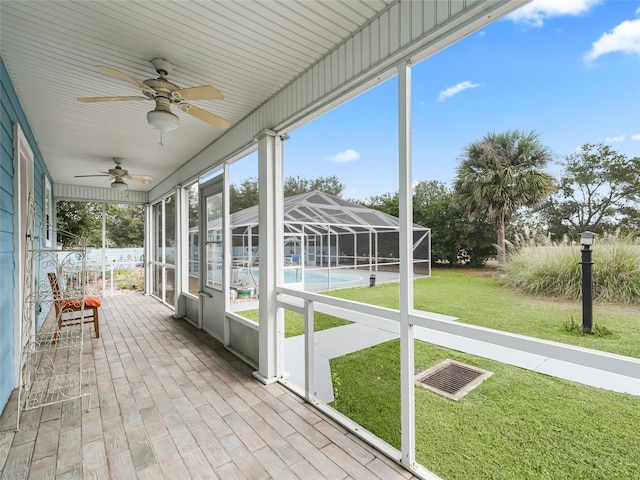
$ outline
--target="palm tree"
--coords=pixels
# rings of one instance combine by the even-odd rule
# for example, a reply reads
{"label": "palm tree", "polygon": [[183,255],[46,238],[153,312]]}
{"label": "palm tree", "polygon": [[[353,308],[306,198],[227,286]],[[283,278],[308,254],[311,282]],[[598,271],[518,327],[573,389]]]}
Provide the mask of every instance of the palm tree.
{"label": "palm tree", "polygon": [[499,264],[504,264],[506,260],[505,249],[505,231],[514,213],[523,206],[532,207],[544,200],[555,188],[555,178],[542,171],[551,158],[550,150],[539,143],[538,134],[533,131],[528,133],[515,130],[498,134],[491,132],[481,140],[470,144],[464,148],[464,157],[458,168],[454,187],[458,203],[469,210],[472,216],[483,216],[496,222],[497,232],[497,251]]}

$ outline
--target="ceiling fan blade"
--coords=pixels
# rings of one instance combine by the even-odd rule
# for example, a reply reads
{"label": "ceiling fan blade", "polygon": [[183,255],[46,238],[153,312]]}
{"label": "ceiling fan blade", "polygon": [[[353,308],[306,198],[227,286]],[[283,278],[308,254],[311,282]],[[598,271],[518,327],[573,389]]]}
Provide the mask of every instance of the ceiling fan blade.
{"label": "ceiling fan blade", "polygon": [[142,175],[128,174],[130,175],[125,175],[124,178],[126,178],[141,184],[145,185],[151,183],[152,179],[152,177],[147,175]]}
{"label": "ceiling fan blade", "polygon": [[84,97],[76,99],[80,102],[90,103],[97,102],[106,102],[119,101],[142,100],[147,100],[147,97],[137,96],[118,96],[114,97]]}
{"label": "ceiling fan blade", "polygon": [[90,177],[99,177],[112,176],[109,174],[103,174],[97,175],[99,174],[95,174],[93,175],[78,175],[74,176],[75,178]]}
{"label": "ceiling fan blade", "polygon": [[223,95],[219,90],[212,86],[208,85],[204,85],[195,87],[180,89],[172,93],[176,96],[181,99],[188,100],[208,100],[223,99]]}
{"label": "ceiling fan blade", "polygon": [[204,110],[194,106],[186,103],[183,103],[178,105],[179,108],[186,113],[195,117],[219,129],[224,130],[230,128],[230,122],[216,115]]}
{"label": "ceiling fan blade", "polygon": [[105,72],[108,73],[136,86],[142,90],[151,93],[155,93],[154,90],[149,87],[140,81],[114,68],[105,66],[96,66]]}

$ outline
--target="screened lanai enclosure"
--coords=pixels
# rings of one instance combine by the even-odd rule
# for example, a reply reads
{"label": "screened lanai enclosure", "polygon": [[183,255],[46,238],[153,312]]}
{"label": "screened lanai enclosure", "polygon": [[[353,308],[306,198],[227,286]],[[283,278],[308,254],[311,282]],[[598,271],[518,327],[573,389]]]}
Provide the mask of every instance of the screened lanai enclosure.
{"label": "screened lanai enclosure", "polygon": [[[169,307],[172,322],[188,321],[250,367],[253,378],[265,385],[280,383],[419,478],[437,478],[417,460],[414,339],[419,328],[507,346],[514,336],[452,321],[441,314],[420,310],[414,301],[414,273],[429,274],[429,229],[412,224],[412,68],[521,6],[528,0],[382,0],[355,2],[262,1],[154,2],[150,15],[149,3],[126,0],[115,2],[36,2],[2,1],[1,104],[2,235],[1,263],[9,268],[0,289],[0,302],[8,312],[0,318],[0,407],[4,407],[20,379],[22,314],[32,286],[24,270],[27,200],[33,193],[37,209],[43,213],[59,200],[139,205],[144,209],[143,252],[131,256],[143,267],[145,292]],[[285,140],[328,113],[373,90],[382,102],[390,98],[395,115],[381,115],[377,108],[365,113],[385,118],[384,132],[389,134],[388,185],[397,185],[399,215],[395,218],[319,192],[283,199],[285,163],[296,159],[282,148]],[[391,405],[398,411],[398,439],[392,444],[330,406],[331,374],[315,328],[315,312],[337,317],[353,329],[368,328],[400,341],[394,377],[400,381]],[[397,275],[397,304],[391,308],[311,291],[313,275],[327,275],[323,289],[337,286],[340,274],[357,276],[366,286],[374,274],[380,282],[385,273]],[[230,215],[230,184],[242,160],[255,152],[258,206]],[[105,104],[99,99],[169,101],[165,87],[157,90],[154,70],[163,77],[169,72],[155,66],[173,65],[171,99],[176,115],[139,102]],[[153,179],[147,185],[114,181],[105,189],[104,174],[115,158],[125,158],[132,171]],[[235,312],[230,296],[252,288],[257,300],[258,322]],[[305,339],[296,344],[285,337],[285,320],[292,312],[300,316]],[[233,448],[233,460],[243,472],[252,470],[259,452]],[[57,88],[54,96],[41,87],[42,62],[44,58]],[[290,426],[306,444],[316,441],[299,419]],[[156,321],[143,309],[121,313],[133,322]],[[359,349],[362,333],[340,336],[351,350]],[[33,442],[37,453],[29,454],[19,446],[20,459],[40,459],[37,452],[46,435]],[[162,369],[161,376],[170,377],[187,362],[178,361]],[[157,132],[153,112],[174,119]],[[323,449],[329,460],[344,453],[342,445]],[[213,360],[197,357],[206,367],[228,376]],[[91,339],[101,351],[110,330],[107,320],[100,340]],[[233,409],[246,400],[234,391],[229,404]],[[441,159],[430,154],[417,160],[435,166]],[[358,470],[324,478],[364,477]],[[136,475],[116,475],[107,463],[104,476],[132,478]],[[182,336],[174,346],[188,354],[188,344]],[[179,426],[184,434],[208,421]],[[333,123],[324,135],[338,134],[340,126]],[[376,148],[378,130],[370,130],[372,148]],[[116,346],[128,346],[129,335],[118,327],[124,341]],[[24,336],[39,333],[31,321]],[[106,248],[107,227],[105,219],[101,244]],[[159,332],[153,340],[162,343],[167,339]],[[276,420],[294,417],[278,411]],[[214,409],[224,400],[217,397],[211,401]],[[143,334],[130,336],[132,340],[146,341]],[[91,475],[86,458],[84,476]],[[140,350],[151,352],[147,342]],[[215,382],[224,387],[222,375]]]}
{"label": "screened lanai enclosure", "polygon": [[[292,287],[316,290],[340,288],[383,281],[397,280],[400,259],[399,240],[400,225],[397,217],[366,207],[320,191],[314,191],[284,198],[284,233],[282,239],[284,266],[284,283]],[[231,214],[232,241],[231,299],[251,297],[257,291],[259,280],[259,205]],[[414,275],[430,276],[430,229],[421,225],[413,224],[413,263]],[[222,282],[222,270],[210,268],[207,273],[207,283],[214,284]],[[208,238],[215,238],[220,232],[220,220],[209,225]],[[190,246],[197,248],[197,227],[190,230]]]}

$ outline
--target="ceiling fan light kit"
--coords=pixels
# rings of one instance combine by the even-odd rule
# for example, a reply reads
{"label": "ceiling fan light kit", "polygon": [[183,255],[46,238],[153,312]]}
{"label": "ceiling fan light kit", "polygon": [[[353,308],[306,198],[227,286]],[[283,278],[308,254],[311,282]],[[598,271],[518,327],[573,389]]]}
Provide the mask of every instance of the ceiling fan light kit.
{"label": "ceiling fan light kit", "polygon": [[111,188],[115,190],[120,190],[120,191],[129,189],[128,188],[128,186],[124,181],[120,181],[116,180],[111,183]]}
{"label": "ceiling fan light kit", "polygon": [[178,128],[180,124],[180,119],[174,114],[169,111],[157,108],[147,113],[147,121],[150,126],[165,133]]}

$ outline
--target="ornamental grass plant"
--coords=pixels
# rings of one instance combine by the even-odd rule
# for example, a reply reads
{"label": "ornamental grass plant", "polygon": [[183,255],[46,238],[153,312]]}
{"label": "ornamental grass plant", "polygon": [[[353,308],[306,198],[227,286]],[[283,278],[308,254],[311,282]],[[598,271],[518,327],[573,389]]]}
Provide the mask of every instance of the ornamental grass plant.
{"label": "ornamental grass plant", "polygon": [[[581,298],[581,256],[580,245],[525,246],[510,255],[504,270],[504,281],[508,287],[527,294],[569,300],[577,300]],[[640,305],[640,244],[634,241],[632,237],[615,235],[602,238],[593,248],[593,297],[595,302],[625,305]]]}

